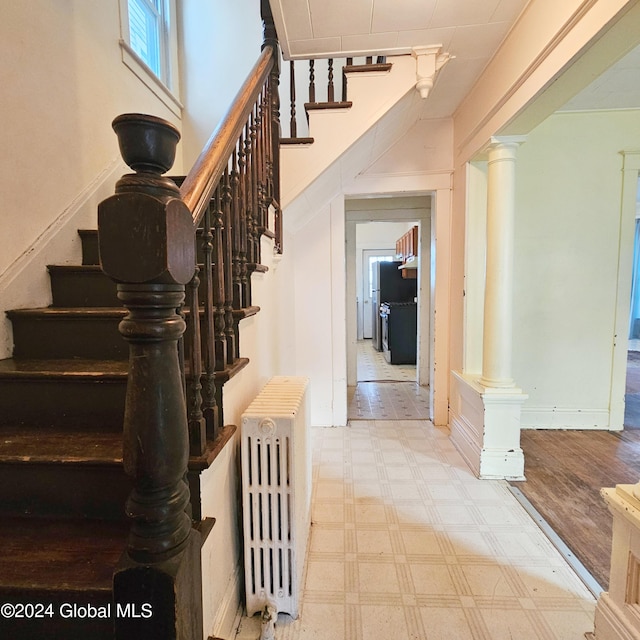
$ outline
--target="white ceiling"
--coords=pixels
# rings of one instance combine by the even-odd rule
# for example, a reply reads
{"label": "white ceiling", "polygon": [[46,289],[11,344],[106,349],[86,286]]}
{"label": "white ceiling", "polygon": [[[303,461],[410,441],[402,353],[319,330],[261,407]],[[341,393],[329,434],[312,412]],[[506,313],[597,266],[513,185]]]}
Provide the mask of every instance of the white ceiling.
{"label": "white ceiling", "polygon": [[[440,44],[444,51],[456,57],[444,66],[439,75],[436,84],[424,106],[421,117],[434,118],[450,116],[473,85],[527,4],[530,0],[271,0],[272,9],[285,58],[340,57],[366,55],[397,55],[410,53],[412,48]],[[629,54],[564,106],[565,110],[624,108],[640,108],[640,49]]]}
{"label": "white ceiling", "polygon": [[565,111],[593,110],[640,108],[640,46],[630,52],[597,78],[593,82],[565,104],[560,110]]}
{"label": "white ceiling", "polygon": [[412,48],[440,44],[445,51],[456,57],[443,68],[429,99],[429,117],[443,117],[451,114],[471,87],[529,0],[271,0],[272,9],[285,58],[336,57],[367,55],[398,55],[411,53]]}

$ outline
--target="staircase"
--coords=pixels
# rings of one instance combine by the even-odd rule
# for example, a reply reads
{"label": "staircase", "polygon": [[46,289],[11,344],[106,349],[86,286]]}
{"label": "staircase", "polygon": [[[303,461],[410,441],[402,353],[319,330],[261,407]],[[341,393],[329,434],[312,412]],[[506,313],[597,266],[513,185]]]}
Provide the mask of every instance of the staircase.
{"label": "staircase", "polygon": [[[0,602],[15,606],[16,617],[0,618],[1,636],[9,638],[113,639],[112,575],[126,546],[129,525],[123,509],[131,488],[122,466],[122,428],[128,367],[128,347],[118,332],[118,324],[126,313],[116,295],[116,285],[99,269],[97,231],[81,230],[83,265],[48,266],[54,303],[48,308],[8,311],[14,330],[14,357],[0,362],[0,573]],[[191,509],[195,524],[206,534],[213,521],[201,522],[199,476],[234,434],[235,426],[224,426],[202,455],[190,457]],[[244,359],[215,375],[219,387],[248,362]],[[259,309],[253,307],[237,312],[239,318],[255,314]]]}
{"label": "staircase", "polygon": [[111,618],[64,618],[67,606],[110,607],[112,574],[125,548],[128,528],[123,509],[130,487],[122,467],[122,428],[127,372],[127,351],[116,326],[124,313],[115,295],[115,285],[103,275],[98,265],[97,232],[82,232],[83,266],[49,266],[54,304],[48,308],[9,311],[14,330],[14,358],[0,361],[0,547],[1,551],[0,601],[16,605],[16,617],[0,618],[0,628],[6,638],[113,638]]}

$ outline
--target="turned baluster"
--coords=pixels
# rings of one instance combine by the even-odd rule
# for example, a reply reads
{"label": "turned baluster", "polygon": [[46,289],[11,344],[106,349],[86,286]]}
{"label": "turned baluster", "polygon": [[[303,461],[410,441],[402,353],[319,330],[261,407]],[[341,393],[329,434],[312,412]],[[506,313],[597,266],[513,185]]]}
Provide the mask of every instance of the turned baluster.
{"label": "turned baluster", "polygon": [[240,273],[242,288],[242,307],[246,308],[250,306],[251,302],[248,268],[250,245],[249,239],[250,201],[249,174],[250,176],[250,130],[249,123],[246,123],[244,131],[244,151],[240,148],[239,164],[241,175],[240,183],[242,196],[242,206],[240,218],[240,245],[241,269]]}
{"label": "turned baluster", "polygon": [[226,364],[233,364],[236,352],[235,340],[236,342],[235,322],[233,314],[233,258],[232,235],[233,231],[232,218],[232,197],[231,180],[228,165],[222,179],[223,222],[222,235],[224,258],[224,312],[226,347]]}
{"label": "turned baluster", "polygon": [[[261,235],[268,227],[269,187],[268,165],[269,163],[268,156],[268,133],[270,118],[268,110],[268,98],[267,85],[264,86],[260,110],[261,114],[261,128],[259,132],[260,140],[260,176],[259,186],[261,187],[259,229]],[[260,238],[257,239],[260,247]]]}
{"label": "turned baluster", "polygon": [[190,375],[186,387],[186,396],[188,415],[190,450],[191,455],[197,456],[202,455],[206,447],[206,423],[202,410],[202,352],[200,318],[200,307],[198,298],[200,281],[199,276],[200,269],[196,266],[194,276],[189,284],[190,294],[189,298],[190,322],[188,334],[190,338],[189,363]]}
{"label": "turned baluster", "polygon": [[[265,143],[266,157],[266,163],[267,181],[268,189],[267,194],[269,203],[273,203],[274,197],[274,178],[273,137],[274,133],[273,129],[274,125],[273,107],[274,109],[272,75],[267,82],[266,88],[267,94],[266,119],[266,139]],[[268,219],[267,224],[268,227]]]}
{"label": "turned baluster", "polygon": [[223,220],[221,184],[219,184],[214,192],[213,221],[214,249],[214,271],[213,288],[215,308],[215,341],[215,371],[221,371],[225,369],[227,362],[227,343],[225,329],[225,291],[224,268],[223,228],[224,224]]}
{"label": "turned baluster", "polygon": [[[264,175],[264,168],[265,164],[264,157],[263,135],[264,133],[263,100],[264,88],[256,103],[256,111],[257,115],[256,122],[256,179],[257,201],[255,225],[256,233],[256,250],[258,257],[260,254],[260,237],[263,225],[263,208],[265,194]],[[260,262],[259,257],[255,262]]]}
{"label": "turned baluster", "polygon": [[251,115],[250,136],[251,153],[250,158],[251,172],[250,176],[251,206],[248,219],[248,227],[250,247],[250,262],[255,268],[255,264],[259,262],[258,253],[258,208],[259,204],[258,189],[258,157],[257,146],[258,116],[256,105]]}
{"label": "turned baluster", "polygon": [[[345,102],[347,101],[347,77],[345,72],[343,68],[342,77],[342,101]],[[348,58],[347,60],[347,65],[348,63]]]}
{"label": "turned baluster", "polygon": [[309,62],[309,103],[316,103],[315,86],[315,62],[312,58]]}
{"label": "turned baluster", "polygon": [[296,104],[296,98],[295,75],[294,62],[292,59],[290,62],[290,138],[297,138],[297,127]]}
{"label": "turned baluster", "polygon": [[276,250],[281,253],[282,241],[282,231],[280,225],[280,175],[279,160],[281,131],[280,130],[280,107],[279,88],[280,62],[279,45],[275,25],[268,0],[261,0],[261,14],[263,21],[264,46],[272,46],[275,53],[273,65],[268,82],[269,92],[269,111],[270,115],[269,132],[269,171],[270,183],[269,196],[275,210],[275,218]]}
{"label": "turned baluster", "polygon": [[272,202],[275,210],[274,217],[275,249],[277,253],[282,253],[282,237],[280,195],[280,137],[281,133],[280,128],[280,109],[279,86],[279,69],[277,68],[272,72],[269,83],[271,96],[271,127],[270,131],[271,153],[271,190]]}
{"label": "turned baluster", "polygon": [[333,79],[334,81],[333,64],[333,59],[329,58],[328,61],[328,77],[327,98],[327,102],[332,103],[334,102],[334,84]]}
{"label": "turned baluster", "polygon": [[215,378],[215,312],[213,266],[213,236],[211,220],[211,204],[205,210],[202,223],[203,227],[202,248],[203,255],[204,307],[203,334],[204,371],[201,377],[202,381],[203,413],[206,423],[207,439],[214,439],[219,425],[219,410],[217,404]]}
{"label": "turned baluster", "polygon": [[[177,311],[185,299],[185,285],[191,281],[195,267],[194,232],[191,214],[174,183],[161,175],[172,167],[179,133],[171,124],[157,117],[129,113],[113,120],[123,159],[136,173],[123,176],[116,185],[116,194],[98,205],[98,225],[102,270],[117,283],[118,296],[128,311],[118,328],[129,345],[130,354],[123,428],[123,465],[134,486],[125,506],[131,525],[127,549],[113,575],[113,596],[116,604],[138,609],[144,602],[154,610],[153,619],[115,618],[114,637],[118,640],[128,638],[155,639],[202,637],[200,535],[192,529],[189,515],[190,493],[185,479],[189,461],[189,435],[184,391],[177,346],[186,324]],[[188,585],[179,577],[189,575]]]}
{"label": "turned baluster", "polygon": [[243,145],[243,135],[241,134],[237,147],[233,150],[232,159],[231,183],[232,195],[231,197],[232,209],[232,304],[234,309],[240,309],[242,305],[241,262],[241,251],[240,220],[242,207],[241,184],[241,177],[238,158],[241,152]]}

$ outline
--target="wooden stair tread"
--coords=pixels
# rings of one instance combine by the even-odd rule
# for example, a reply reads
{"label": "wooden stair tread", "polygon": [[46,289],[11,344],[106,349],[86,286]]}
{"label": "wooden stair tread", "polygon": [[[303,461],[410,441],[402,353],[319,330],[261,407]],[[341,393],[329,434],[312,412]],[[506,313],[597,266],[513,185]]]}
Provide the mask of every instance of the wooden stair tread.
{"label": "wooden stair tread", "polygon": [[0,378],[72,378],[111,379],[126,379],[128,371],[128,360],[58,359],[9,359],[0,360]]}
{"label": "wooden stair tread", "polygon": [[41,308],[19,309],[10,310],[5,313],[11,318],[25,317],[62,318],[87,317],[114,318],[121,318],[128,312],[122,307],[43,307]]}
{"label": "wooden stair tread", "polygon": [[319,111],[323,110],[344,109],[349,109],[353,106],[351,101],[335,101],[331,102],[309,102],[304,104],[305,111],[310,111],[315,110]]}
{"label": "wooden stair tread", "polygon": [[360,73],[381,72],[385,72],[390,71],[392,67],[392,63],[370,63],[372,64],[352,65],[345,65],[343,68],[343,73]]}
{"label": "wooden stair tread", "polygon": [[290,137],[286,138],[280,138],[279,142],[282,145],[290,146],[291,145],[308,145],[313,144],[315,138],[309,137],[295,137],[293,138]]}
{"label": "wooden stair tread", "polygon": [[82,272],[103,273],[100,265],[88,264],[90,265],[66,264],[61,265],[57,264],[53,264],[51,265],[47,265],[47,268],[50,272],[53,271]]}
{"label": "wooden stair tread", "polygon": [[122,434],[117,432],[94,432],[86,433],[61,429],[45,429],[4,426],[0,428],[0,463],[46,463],[79,464],[122,464]]}
{"label": "wooden stair tread", "polygon": [[[86,318],[90,317],[97,318],[110,318],[121,319],[127,314],[127,310],[123,307],[111,307],[107,306],[97,307],[47,307],[23,309],[6,310],[7,315],[11,318],[25,317],[56,318]],[[260,311],[260,306],[252,306],[245,308],[233,309],[233,314],[238,318],[248,317],[255,314]],[[268,266],[260,264],[253,263],[248,265],[253,271],[264,273],[268,272]],[[190,309],[186,307],[182,310],[187,317],[190,313]],[[204,313],[204,308],[201,304],[201,314]]]}
{"label": "wooden stair tread", "polygon": [[110,594],[113,571],[126,546],[129,524],[124,521],[8,517],[0,519],[0,591],[6,593],[7,589],[25,590],[76,591],[83,590],[104,591],[106,595]]}
{"label": "wooden stair tread", "polygon": [[[121,432],[92,432],[84,433],[63,428],[26,428],[19,426],[0,426],[0,464],[13,463],[38,464],[38,463],[78,465],[121,465],[123,460],[122,451],[123,437]],[[222,428],[217,439],[207,442],[206,448],[201,456],[190,456],[189,465],[190,469],[198,471],[208,468],[236,431],[235,425],[227,425]]]}

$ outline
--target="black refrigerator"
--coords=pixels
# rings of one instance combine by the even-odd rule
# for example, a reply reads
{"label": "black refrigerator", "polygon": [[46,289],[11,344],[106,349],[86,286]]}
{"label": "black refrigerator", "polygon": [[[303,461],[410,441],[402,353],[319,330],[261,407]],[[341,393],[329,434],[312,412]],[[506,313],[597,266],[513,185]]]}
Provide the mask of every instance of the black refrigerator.
{"label": "black refrigerator", "polygon": [[376,350],[382,351],[382,333],[380,311],[380,305],[384,302],[413,302],[417,294],[417,279],[406,279],[402,277],[402,272],[399,268],[403,262],[377,262],[373,270],[372,293],[372,344]]}

